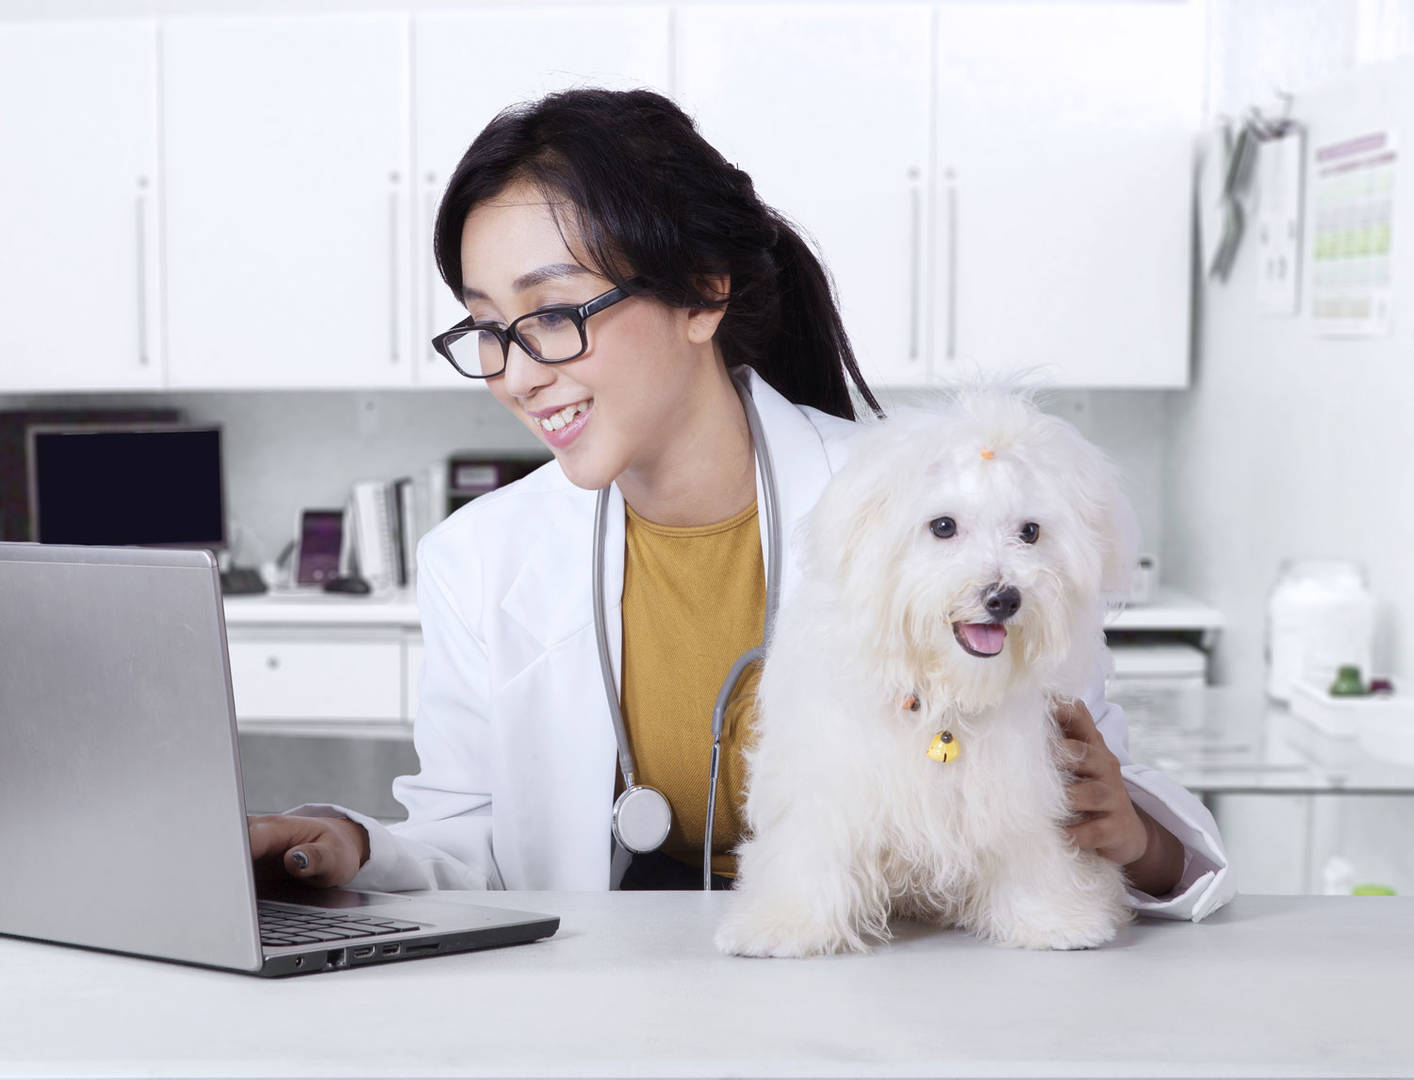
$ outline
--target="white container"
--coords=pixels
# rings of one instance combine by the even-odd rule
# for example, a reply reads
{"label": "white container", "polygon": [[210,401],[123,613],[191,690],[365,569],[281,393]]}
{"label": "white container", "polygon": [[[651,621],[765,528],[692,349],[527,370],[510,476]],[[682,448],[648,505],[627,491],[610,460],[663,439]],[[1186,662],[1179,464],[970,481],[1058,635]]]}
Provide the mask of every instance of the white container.
{"label": "white container", "polygon": [[1283,561],[1277,582],[1269,596],[1267,626],[1267,694],[1277,701],[1290,702],[1293,684],[1301,679],[1322,688],[1331,685],[1340,666],[1356,665],[1364,679],[1370,678],[1375,619],[1375,601],[1366,586],[1362,569],[1353,563],[1333,561]]}
{"label": "white container", "polygon": [[1325,689],[1304,681],[1294,683],[1291,704],[1291,712],[1325,734],[1333,737],[1357,739],[1368,752],[1380,758],[1414,764],[1414,700],[1400,694],[1384,694],[1360,696],[1331,696]]}

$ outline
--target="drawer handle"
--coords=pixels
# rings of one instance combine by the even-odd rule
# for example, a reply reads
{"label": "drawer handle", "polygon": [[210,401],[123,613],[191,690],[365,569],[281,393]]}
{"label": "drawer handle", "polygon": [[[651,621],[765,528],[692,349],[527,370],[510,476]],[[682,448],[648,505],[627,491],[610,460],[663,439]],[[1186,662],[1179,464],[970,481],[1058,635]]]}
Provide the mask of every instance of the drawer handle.
{"label": "drawer handle", "polygon": [[279,668],[280,664],[279,658],[276,656],[269,656],[266,661],[267,668],[271,670],[275,670]]}

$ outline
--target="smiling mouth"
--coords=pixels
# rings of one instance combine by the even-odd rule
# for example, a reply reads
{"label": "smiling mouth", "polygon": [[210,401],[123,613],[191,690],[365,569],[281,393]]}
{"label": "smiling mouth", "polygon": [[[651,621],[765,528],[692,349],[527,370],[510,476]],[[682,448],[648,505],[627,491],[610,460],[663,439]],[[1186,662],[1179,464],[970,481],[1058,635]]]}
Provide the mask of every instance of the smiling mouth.
{"label": "smiling mouth", "polygon": [[1004,626],[998,623],[970,623],[952,622],[954,636],[960,646],[970,655],[982,658],[989,658],[997,655],[1001,652],[1005,642],[1006,630]]}

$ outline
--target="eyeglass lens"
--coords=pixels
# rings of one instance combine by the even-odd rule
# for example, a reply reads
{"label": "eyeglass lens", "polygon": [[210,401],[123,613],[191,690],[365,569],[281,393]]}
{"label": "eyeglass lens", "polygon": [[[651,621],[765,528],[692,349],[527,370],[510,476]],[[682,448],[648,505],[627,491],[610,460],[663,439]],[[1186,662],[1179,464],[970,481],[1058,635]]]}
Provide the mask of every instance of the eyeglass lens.
{"label": "eyeglass lens", "polygon": [[[573,318],[563,313],[553,311],[524,318],[513,324],[519,336],[542,361],[556,362],[570,359],[582,352],[583,344],[578,326]],[[456,363],[466,370],[479,371],[484,375],[496,374],[504,368],[506,357],[500,339],[494,334],[484,330],[472,332],[449,343],[449,349]]]}

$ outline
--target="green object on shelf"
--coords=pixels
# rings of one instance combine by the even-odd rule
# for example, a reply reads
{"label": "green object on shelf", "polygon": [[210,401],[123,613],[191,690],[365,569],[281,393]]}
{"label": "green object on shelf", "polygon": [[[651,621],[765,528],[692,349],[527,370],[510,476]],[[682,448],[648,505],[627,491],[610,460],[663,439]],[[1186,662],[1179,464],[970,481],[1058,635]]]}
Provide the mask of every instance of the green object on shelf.
{"label": "green object on shelf", "polygon": [[1361,677],[1359,666],[1349,665],[1338,667],[1337,675],[1328,692],[1332,696],[1363,696],[1369,693]]}
{"label": "green object on shelf", "polygon": [[1352,889],[1352,895],[1359,896],[1392,896],[1397,895],[1395,888],[1379,884],[1357,884]]}

